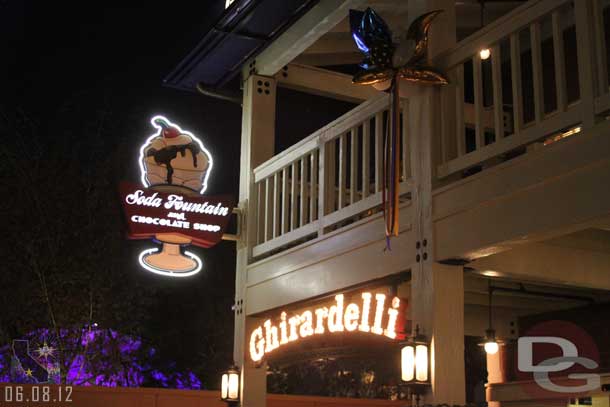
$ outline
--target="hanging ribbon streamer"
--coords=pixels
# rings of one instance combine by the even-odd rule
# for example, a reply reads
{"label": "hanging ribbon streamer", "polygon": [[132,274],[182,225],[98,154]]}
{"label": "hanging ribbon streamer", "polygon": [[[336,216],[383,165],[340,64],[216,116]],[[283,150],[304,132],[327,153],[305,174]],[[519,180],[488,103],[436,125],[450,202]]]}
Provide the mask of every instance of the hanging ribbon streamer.
{"label": "hanging ribbon streamer", "polygon": [[393,80],[391,88],[391,101],[389,113],[389,125],[385,135],[384,150],[382,202],[385,223],[386,249],[391,250],[390,238],[393,236],[398,236],[399,228],[399,203],[400,163],[400,105],[399,84],[398,75]]}
{"label": "hanging ribbon streamer", "polygon": [[[400,140],[400,94],[399,85],[401,78],[415,84],[442,85],[449,83],[445,76],[427,64],[428,31],[433,19],[443,11],[438,10],[427,13],[414,20],[407,31],[406,40],[415,42],[415,47],[404,46],[406,42],[397,45],[392,42],[392,34],[384,20],[368,7],[365,11],[350,10],[350,24],[352,35],[357,47],[364,55],[364,59],[360,65],[362,69],[356,73],[352,80],[355,84],[370,85],[390,81],[391,102],[389,113],[389,124],[384,135],[384,143],[382,189],[382,202],[385,224],[386,248],[391,251],[390,238],[399,234]],[[411,55],[406,55],[406,50],[414,50]]]}

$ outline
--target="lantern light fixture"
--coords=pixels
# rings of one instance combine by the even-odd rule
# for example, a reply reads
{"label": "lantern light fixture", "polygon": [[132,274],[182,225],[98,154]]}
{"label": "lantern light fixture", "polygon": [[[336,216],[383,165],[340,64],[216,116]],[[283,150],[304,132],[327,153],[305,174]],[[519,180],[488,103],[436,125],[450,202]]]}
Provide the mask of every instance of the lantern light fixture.
{"label": "lantern light fixture", "polygon": [[496,354],[498,352],[499,348],[499,344],[495,337],[495,332],[493,329],[490,329],[486,330],[486,336],[485,341],[483,345],[486,353],[490,355]]}
{"label": "lantern light fixture", "polygon": [[226,402],[230,405],[235,405],[239,403],[240,399],[240,371],[234,364],[223,373],[221,383],[221,400]]}
{"label": "lantern light fixture", "polygon": [[500,345],[504,343],[496,338],[495,330],[493,329],[492,306],[492,301],[493,289],[494,289],[491,285],[491,280],[488,280],[488,315],[489,323],[488,328],[485,332],[485,337],[483,341],[478,345],[483,347],[485,351],[488,355],[492,355],[496,354],[499,350]]}
{"label": "lantern light fixture", "polygon": [[425,390],[430,384],[430,348],[426,336],[419,334],[419,326],[415,327],[415,335],[404,342],[401,350],[401,378],[404,385],[411,390],[411,394],[423,394]]}
{"label": "lantern light fixture", "polygon": [[[479,0],[480,4],[480,26],[482,29],[485,25],[485,0]],[[481,60],[488,60],[491,55],[491,50],[488,48],[484,48],[479,51],[479,55]]]}

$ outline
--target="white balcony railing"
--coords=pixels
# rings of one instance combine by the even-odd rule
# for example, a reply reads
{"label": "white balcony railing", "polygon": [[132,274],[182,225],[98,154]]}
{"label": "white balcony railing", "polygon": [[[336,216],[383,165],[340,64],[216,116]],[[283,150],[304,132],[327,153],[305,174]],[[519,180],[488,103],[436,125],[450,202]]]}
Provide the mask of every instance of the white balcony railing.
{"label": "white balcony railing", "polygon": [[[255,239],[257,244],[253,247],[253,257],[260,257],[320,236],[354,220],[371,214],[381,203],[383,144],[384,134],[388,129],[388,119],[389,97],[384,94],[378,98],[367,101],[333,122],[317,131],[292,147],[254,169],[254,198],[257,214]],[[401,131],[401,193],[408,192],[409,169],[407,132]],[[403,129],[406,122],[402,119]]]}
{"label": "white balcony railing", "polygon": [[[441,160],[436,173],[441,179],[474,167],[484,168],[487,164],[505,160],[514,151],[545,140],[554,135],[573,134],[575,128],[590,127],[610,108],[606,39],[609,28],[604,26],[604,2],[600,0],[531,0],[459,43],[455,48],[440,56],[437,62],[450,76],[452,84],[442,90]],[[487,48],[491,50],[491,59],[481,60],[479,52]]]}
{"label": "white balcony railing", "polygon": [[[436,175],[442,185],[467,174],[472,169],[479,170],[511,158],[529,149],[594,126],[597,121],[604,120],[610,111],[607,38],[610,33],[604,18],[610,6],[606,0],[531,0],[480,30],[437,58],[435,64],[448,73],[451,83],[441,89],[440,105],[434,114],[438,115],[440,139]],[[387,129],[389,97],[384,94],[361,105],[255,169],[252,202],[256,209],[255,231],[251,231],[253,240],[252,257],[256,259],[322,236],[379,209],[381,202],[383,136]],[[410,192],[410,170],[407,120],[401,120],[401,195]],[[481,61],[480,49],[491,48],[491,58]]]}

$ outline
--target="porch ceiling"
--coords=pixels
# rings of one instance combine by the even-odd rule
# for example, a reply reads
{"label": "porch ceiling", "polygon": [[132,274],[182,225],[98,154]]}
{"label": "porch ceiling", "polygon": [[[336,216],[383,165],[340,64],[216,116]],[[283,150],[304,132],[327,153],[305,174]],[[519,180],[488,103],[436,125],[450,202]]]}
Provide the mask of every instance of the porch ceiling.
{"label": "porch ceiling", "polygon": [[[358,64],[362,58],[351,37],[348,17],[346,17],[331,30],[320,38],[311,46],[295,59],[295,63],[318,66],[345,65]],[[371,6],[386,22],[392,31],[395,42],[399,41],[405,36],[408,26],[409,19],[408,12],[408,0],[367,0],[359,9],[363,10]],[[481,27],[481,10],[479,0],[458,0],[456,4],[457,36],[458,40],[464,38]],[[500,17],[524,2],[524,0],[485,0],[485,20],[486,24]]]}
{"label": "porch ceiling", "polygon": [[559,286],[570,286],[571,291],[579,287],[600,288],[599,292],[605,291],[605,299],[610,301],[610,243],[610,231],[596,227],[592,227],[538,242],[527,243],[509,250],[478,259],[468,264],[478,273],[484,275],[505,277],[509,279],[524,279],[534,283],[538,281],[550,284],[554,282]]}

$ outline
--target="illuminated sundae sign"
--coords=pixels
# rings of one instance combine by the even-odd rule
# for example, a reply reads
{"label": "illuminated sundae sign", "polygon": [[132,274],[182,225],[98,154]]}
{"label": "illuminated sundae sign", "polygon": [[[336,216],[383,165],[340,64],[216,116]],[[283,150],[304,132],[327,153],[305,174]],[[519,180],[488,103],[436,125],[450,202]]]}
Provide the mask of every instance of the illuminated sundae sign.
{"label": "illuminated sundae sign", "polygon": [[233,209],[233,200],[226,196],[203,196],[213,165],[212,156],[197,137],[162,116],[156,116],[151,119],[151,124],[157,129],[156,133],[150,136],[140,149],[139,162],[142,186],[123,182],[120,187],[121,197],[131,239],[153,239],[162,244],[162,248],[155,247],[144,250],[139,256],[139,262],[144,269],[160,275],[176,277],[187,277],[198,273],[203,265],[200,257],[185,249],[189,244],[205,248],[212,247],[220,241],[227,225]]}
{"label": "illuminated sundae sign", "polygon": [[367,334],[392,340],[403,339],[404,317],[400,317],[404,312],[405,304],[397,297],[390,298],[384,293],[363,292],[347,300],[345,294],[339,294],[334,297],[334,302],[325,306],[305,309],[290,315],[284,311],[280,313],[279,318],[268,319],[261,325],[251,331],[249,343],[249,354],[252,362],[259,362],[266,355],[285,345],[298,342],[309,337],[330,334]]}

